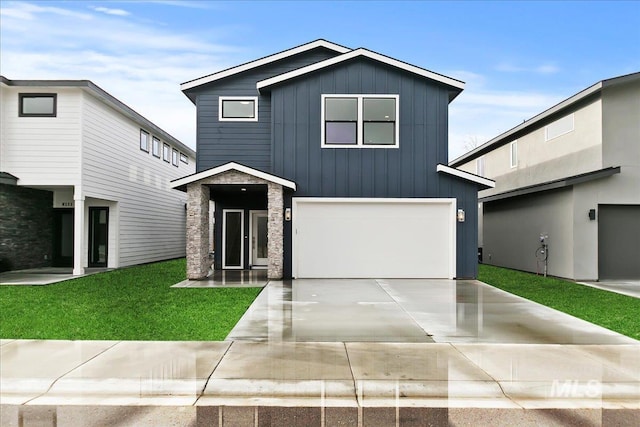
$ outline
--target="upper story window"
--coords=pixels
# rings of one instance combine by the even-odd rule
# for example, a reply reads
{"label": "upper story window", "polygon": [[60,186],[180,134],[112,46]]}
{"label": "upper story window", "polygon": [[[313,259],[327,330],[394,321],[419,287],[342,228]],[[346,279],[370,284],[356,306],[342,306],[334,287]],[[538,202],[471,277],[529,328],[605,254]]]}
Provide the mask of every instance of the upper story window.
{"label": "upper story window", "polygon": [[219,96],[219,121],[258,121],[258,97],[230,97]]}
{"label": "upper story window", "polygon": [[510,143],[510,167],[513,168],[517,167],[518,163],[518,150],[517,141],[514,141]]}
{"label": "upper story window", "polygon": [[19,117],[56,117],[57,113],[57,94],[31,93],[19,93]]}
{"label": "upper story window", "polygon": [[399,131],[397,123],[399,112],[399,95],[322,95],[322,147],[356,148],[360,147],[381,148],[397,148],[399,144]]}
{"label": "upper story window", "polygon": [[188,156],[183,153],[180,153],[180,161],[183,163],[188,164]]}
{"label": "upper story window", "polygon": [[152,139],[152,153],[154,157],[160,158],[160,140],[156,137],[154,136]]}
{"label": "upper story window", "polygon": [[545,127],[545,142],[555,138],[568,133],[574,130],[574,115],[573,113],[550,124]]}
{"label": "upper story window", "polygon": [[170,162],[171,153],[171,149],[169,145],[165,143],[163,143],[163,160],[166,162]]}
{"label": "upper story window", "polygon": [[144,130],[140,129],[140,150],[144,151],[148,153],[149,151],[149,133]]}
{"label": "upper story window", "polygon": [[172,165],[178,167],[179,158],[179,154],[178,150],[174,149],[172,151]]}

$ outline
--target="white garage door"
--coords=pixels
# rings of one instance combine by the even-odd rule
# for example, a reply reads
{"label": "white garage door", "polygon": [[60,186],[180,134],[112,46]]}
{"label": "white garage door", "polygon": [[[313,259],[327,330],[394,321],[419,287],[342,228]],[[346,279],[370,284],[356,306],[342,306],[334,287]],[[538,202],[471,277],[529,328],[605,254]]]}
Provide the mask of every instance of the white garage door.
{"label": "white garage door", "polygon": [[299,278],[453,278],[455,274],[455,214],[456,208],[455,199],[346,199],[293,198],[293,276]]}

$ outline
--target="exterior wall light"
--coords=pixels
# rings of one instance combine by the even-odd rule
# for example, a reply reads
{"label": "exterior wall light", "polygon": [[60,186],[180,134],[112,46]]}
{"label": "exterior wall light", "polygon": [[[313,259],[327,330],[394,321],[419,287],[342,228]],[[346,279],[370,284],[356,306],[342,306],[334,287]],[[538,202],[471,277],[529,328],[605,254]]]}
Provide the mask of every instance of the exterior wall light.
{"label": "exterior wall light", "polygon": [[458,209],[457,212],[457,221],[460,222],[465,222],[465,211],[462,209]]}
{"label": "exterior wall light", "polygon": [[287,221],[291,221],[291,208],[285,208],[284,217],[286,222]]}

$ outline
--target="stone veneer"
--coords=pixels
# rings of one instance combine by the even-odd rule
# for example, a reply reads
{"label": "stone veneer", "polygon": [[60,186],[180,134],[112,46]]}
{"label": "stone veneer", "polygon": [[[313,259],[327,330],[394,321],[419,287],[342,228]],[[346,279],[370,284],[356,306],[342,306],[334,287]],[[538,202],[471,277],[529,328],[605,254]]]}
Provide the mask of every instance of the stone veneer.
{"label": "stone veneer", "polygon": [[212,262],[209,258],[208,248],[209,224],[208,220],[209,215],[210,185],[232,184],[237,185],[249,185],[256,184],[267,185],[268,213],[268,279],[281,279],[283,274],[283,247],[284,243],[283,234],[283,189],[281,185],[237,171],[232,170],[188,184],[187,189],[188,198],[187,205],[187,224],[186,228],[187,236],[187,278],[192,279],[204,278],[208,273]]}

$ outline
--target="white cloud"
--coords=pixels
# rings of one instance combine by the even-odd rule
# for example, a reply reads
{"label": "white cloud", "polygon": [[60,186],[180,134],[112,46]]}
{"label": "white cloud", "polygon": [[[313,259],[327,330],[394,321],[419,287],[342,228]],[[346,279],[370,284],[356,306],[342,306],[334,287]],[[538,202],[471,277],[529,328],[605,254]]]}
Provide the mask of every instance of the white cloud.
{"label": "white cloud", "polygon": [[78,12],[52,7],[44,7],[27,3],[3,3],[1,7],[2,23],[0,30],[0,73],[9,79],[86,79],[90,80],[189,146],[195,148],[195,106],[180,92],[179,83],[220,70],[244,61],[236,57],[240,51],[237,47],[218,44],[198,35],[174,32],[149,22],[138,22],[135,18],[123,20],[111,14]]}
{"label": "white cloud", "polygon": [[559,72],[560,68],[556,65],[552,63],[545,63],[535,66],[519,66],[514,64],[510,62],[502,62],[495,66],[495,69],[498,71],[512,73],[526,73],[549,74],[553,74]]}
{"label": "white cloud", "polygon": [[93,10],[110,15],[121,16],[127,16],[131,13],[127,11],[122,9],[117,9],[102,7],[93,7]]}

